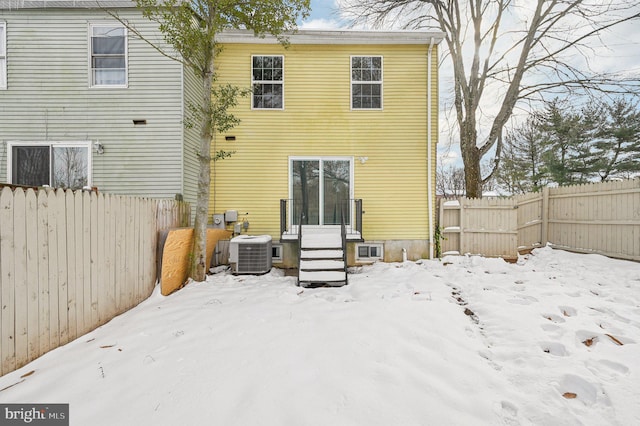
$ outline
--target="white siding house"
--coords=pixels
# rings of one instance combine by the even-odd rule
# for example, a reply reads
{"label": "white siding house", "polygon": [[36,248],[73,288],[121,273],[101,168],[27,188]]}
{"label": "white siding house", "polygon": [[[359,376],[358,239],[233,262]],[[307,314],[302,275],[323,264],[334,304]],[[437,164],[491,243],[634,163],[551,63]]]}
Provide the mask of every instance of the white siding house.
{"label": "white siding house", "polygon": [[[0,182],[35,186],[44,185],[68,187],[92,186],[109,193],[167,198],[181,194],[186,201],[195,202],[194,168],[198,134],[183,127],[183,115],[188,99],[194,99],[199,86],[190,72],[179,63],[164,56],[128,30],[93,1],[45,1],[0,0]],[[163,42],[155,24],[145,19],[130,1],[104,0],[99,2],[131,24],[147,38],[157,43]]]}

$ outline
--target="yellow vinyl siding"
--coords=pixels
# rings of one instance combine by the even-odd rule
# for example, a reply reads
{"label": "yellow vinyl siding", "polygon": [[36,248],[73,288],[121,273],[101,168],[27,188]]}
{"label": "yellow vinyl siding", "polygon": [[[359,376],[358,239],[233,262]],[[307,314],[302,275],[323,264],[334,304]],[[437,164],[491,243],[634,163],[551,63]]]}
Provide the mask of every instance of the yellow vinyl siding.
{"label": "yellow vinyl siding", "polygon": [[[366,240],[428,239],[427,202],[426,45],[292,45],[287,50],[277,45],[253,44],[227,44],[218,59],[219,82],[249,87],[251,83],[251,55],[284,55],[284,110],[252,110],[250,97],[241,99],[233,113],[243,122],[227,133],[236,137],[234,142],[225,141],[223,134],[216,136],[211,148],[237,151],[232,157],[214,164],[210,210],[216,213],[235,208],[250,221],[249,233],[279,236],[279,199],[289,197],[289,156],[325,157],[330,156],[354,157],[354,198],[362,198],[364,207],[363,233]],[[383,110],[350,110],[350,59],[352,55],[383,56]],[[433,169],[435,174],[435,144],[437,140],[437,53],[433,51]],[[369,158],[363,165],[360,156]]]}

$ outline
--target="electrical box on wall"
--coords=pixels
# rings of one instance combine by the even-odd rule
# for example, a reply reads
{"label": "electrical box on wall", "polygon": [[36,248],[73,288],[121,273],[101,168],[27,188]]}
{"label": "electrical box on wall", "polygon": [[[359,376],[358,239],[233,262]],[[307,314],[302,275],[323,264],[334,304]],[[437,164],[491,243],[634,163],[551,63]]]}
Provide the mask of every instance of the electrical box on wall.
{"label": "electrical box on wall", "polygon": [[213,217],[213,228],[224,229],[225,229],[225,215],[223,214],[214,214]]}
{"label": "electrical box on wall", "polygon": [[238,221],[238,211],[236,210],[227,210],[224,215],[224,218],[227,223],[236,222]]}
{"label": "electrical box on wall", "polygon": [[235,223],[234,226],[234,234],[241,234],[242,230],[242,223]]}

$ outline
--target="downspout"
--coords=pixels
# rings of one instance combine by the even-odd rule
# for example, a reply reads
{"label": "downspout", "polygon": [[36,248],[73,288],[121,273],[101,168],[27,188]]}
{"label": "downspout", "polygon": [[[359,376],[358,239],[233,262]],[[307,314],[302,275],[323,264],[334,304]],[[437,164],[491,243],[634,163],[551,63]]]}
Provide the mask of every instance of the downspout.
{"label": "downspout", "polygon": [[434,231],[433,186],[432,147],[432,90],[431,86],[432,82],[432,53],[435,42],[434,38],[431,37],[428,48],[427,63],[427,163],[427,186],[428,205],[429,259],[434,259]]}

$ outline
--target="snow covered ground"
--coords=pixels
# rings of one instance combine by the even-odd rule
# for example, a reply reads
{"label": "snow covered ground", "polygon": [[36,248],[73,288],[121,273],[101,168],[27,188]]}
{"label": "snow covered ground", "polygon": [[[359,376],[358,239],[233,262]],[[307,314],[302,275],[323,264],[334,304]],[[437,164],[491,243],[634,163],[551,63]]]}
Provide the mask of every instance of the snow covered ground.
{"label": "snow covered ground", "polygon": [[295,286],[295,280],[275,270],[264,276],[233,276],[225,272],[210,276],[205,283],[193,284],[166,298],[155,292],[147,301],[100,328],[0,379],[0,402],[70,403],[71,425],[520,425],[640,425],[640,264],[543,248],[513,264],[477,257],[447,257],[442,260],[373,265],[352,270],[348,287],[304,289]]}

